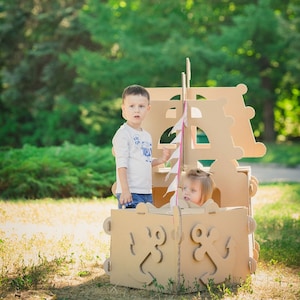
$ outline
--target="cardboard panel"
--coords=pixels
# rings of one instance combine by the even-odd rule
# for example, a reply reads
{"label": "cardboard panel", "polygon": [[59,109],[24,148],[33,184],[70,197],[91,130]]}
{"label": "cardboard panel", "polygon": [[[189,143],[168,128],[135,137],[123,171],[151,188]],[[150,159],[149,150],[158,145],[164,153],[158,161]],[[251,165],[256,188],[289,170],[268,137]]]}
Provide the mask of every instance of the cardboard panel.
{"label": "cardboard panel", "polygon": [[250,274],[249,264],[251,260],[248,240],[249,236],[247,208],[242,207],[220,209],[211,201],[206,207],[176,207],[172,210],[168,205],[158,209],[151,205],[139,204],[136,209],[112,210],[109,229],[111,236],[111,256],[107,262],[111,283],[136,288],[157,290],[157,284],[164,286],[164,292],[173,292],[182,287],[188,292],[203,288],[210,278],[217,284],[229,278],[234,282],[238,283]]}

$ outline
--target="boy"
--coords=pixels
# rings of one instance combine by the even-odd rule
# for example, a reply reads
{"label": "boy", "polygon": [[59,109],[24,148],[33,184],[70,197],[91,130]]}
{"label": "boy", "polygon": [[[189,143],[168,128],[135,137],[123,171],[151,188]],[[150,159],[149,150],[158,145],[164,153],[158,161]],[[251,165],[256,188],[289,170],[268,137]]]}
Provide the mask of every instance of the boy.
{"label": "boy", "polygon": [[152,139],[150,134],[146,131],[142,129],[142,123],[150,109],[150,97],[148,92],[144,87],[137,85],[131,85],[124,89],[122,96],[122,115],[126,122],[118,130],[115,134],[112,141],[113,145],[113,151],[115,156],[117,181],[116,194],[119,204],[120,209],[123,205],[127,208],[135,208],[138,203],[143,202],[148,202],[152,203],[152,167],[166,162],[170,156],[170,151],[167,149],[163,149],[163,154],[161,158],[157,159],[152,159]]}

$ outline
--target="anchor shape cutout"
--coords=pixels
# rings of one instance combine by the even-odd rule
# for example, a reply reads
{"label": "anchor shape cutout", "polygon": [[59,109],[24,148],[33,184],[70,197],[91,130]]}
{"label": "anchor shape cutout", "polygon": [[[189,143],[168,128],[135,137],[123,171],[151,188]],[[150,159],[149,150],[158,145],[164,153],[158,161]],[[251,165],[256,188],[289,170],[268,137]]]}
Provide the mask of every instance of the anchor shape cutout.
{"label": "anchor shape cutout", "polygon": [[[191,232],[191,237],[193,241],[201,245],[201,246],[196,249],[195,250],[193,255],[195,260],[199,261],[203,260],[205,254],[207,254],[210,259],[215,267],[215,271],[210,274],[206,272],[200,276],[200,280],[205,284],[208,284],[209,279],[213,278],[215,282],[221,282],[225,280],[229,275],[233,269],[236,255],[236,251],[235,242],[231,237],[228,238],[225,246],[227,254],[223,257],[220,255],[214,246],[213,243],[219,239],[219,232],[214,226],[208,231],[206,227],[202,224],[196,224],[193,228]],[[223,271],[226,270],[226,273]]]}
{"label": "anchor shape cutout", "polygon": [[136,240],[142,240],[144,244],[139,247],[136,245],[134,236],[132,232],[130,233],[131,241],[130,248],[131,254],[135,256],[133,268],[134,267],[139,269],[137,270],[132,269],[130,272],[132,277],[136,280],[143,283],[147,284],[151,284],[155,278],[150,272],[144,271],[143,266],[150,256],[157,264],[161,262],[163,258],[163,254],[159,247],[165,243],[166,239],[166,232],[162,226],[157,226],[151,230],[149,227],[146,227],[146,238],[142,239],[140,237]]}

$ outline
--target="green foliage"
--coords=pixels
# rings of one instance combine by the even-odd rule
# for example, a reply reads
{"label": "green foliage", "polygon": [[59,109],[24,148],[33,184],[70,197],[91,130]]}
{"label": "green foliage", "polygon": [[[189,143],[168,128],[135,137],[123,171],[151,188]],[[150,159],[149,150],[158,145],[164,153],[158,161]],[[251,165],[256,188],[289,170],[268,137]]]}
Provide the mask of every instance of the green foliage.
{"label": "green foliage", "polygon": [[83,45],[88,49],[97,49],[96,45],[91,42],[89,34],[80,24],[77,16],[78,12],[85,1],[66,0],[40,1],[29,0],[23,3],[16,1],[0,1],[0,6],[2,10],[0,14],[0,32],[1,42],[0,61],[1,68],[0,77],[0,145],[15,147],[21,147],[26,144],[41,146],[61,145],[64,141],[79,145],[90,143],[101,145],[106,144],[120,123],[120,108],[115,106],[115,101],[110,99],[105,104],[105,99],[99,99],[99,90],[81,82],[75,82],[75,74],[74,69],[69,68],[66,63],[60,60],[60,56]]}
{"label": "green foliage", "polygon": [[[300,220],[299,216],[300,206],[300,185],[295,183],[296,184],[280,184],[280,189],[284,191],[280,200],[269,204],[266,204],[255,213],[255,219],[257,223],[257,228],[255,234],[256,239],[260,245],[260,259],[271,263],[275,261],[283,264],[287,266],[300,266],[300,254],[299,250],[300,244],[300,239],[299,235],[300,227]],[[275,187],[279,187],[277,183]]]}
{"label": "green foliage", "polygon": [[185,58],[190,57],[192,64],[192,86],[231,86],[241,82],[248,84],[246,103],[256,108],[256,116],[252,121],[256,137],[272,141],[277,135],[280,140],[299,139],[299,74],[300,64],[299,13],[300,7],[297,0],[281,1],[259,0],[254,3],[244,0],[235,1],[219,0],[207,5],[207,1],[151,1],[131,0],[127,1],[69,0],[44,0],[8,1],[0,0],[0,66],[0,146],[21,147],[25,144],[40,146],[60,145],[66,141],[78,145],[87,144],[106,145],[121,122],[121,116],[118,103],[123,88],[129,84],[136,83],[152,87],[181,85],[181,72],[185,70]]}
{"label": "green foliage", "polygon": [[233,297],[238,287],[239,288],[241,287],[235,284],[232,284],[230,279],[227,279],[224,283],[220,284],[215,284],[213,280],[211,278],[206,286],[211,299],[218,300],[216,299],[221,299],[224,297]]}
{"label": "green foliage", "polygon": [[277,105],[274,113],[276,121],[275,125],[275,129],[278,134],[278,140],[285,141],[287,137],[294,137],[295,140],[300,138],[300,126],[295,126],[295,124],[299,124],[300,109],[299,100],[300,94],[300,90],[296,88],[292,88],[288,94],[284,95],[286,93],[280,94],[280,98],[277,102]]}
{"label": "green foliage", "polygon": [[[248,92],[245,96],[248,103],[252,105],[256,110],[257,114],[252,122],[254,126],[256,136],[269,142],[274,141],[276,133],[274,126],[276,116],[276,125],[279,120],[278,114],[274,115],[274,109],[278,98],[282,100],[279,94],[283,91],[278,88],[284,83],[283,79],[285,76],[290,77],[287,70],[287,65],[292,60],[288,46],[295,35],[295,28],[299,27],[298,23],[291,20],[290,25],[294,22],[294,26],[287,26],[287,22],[275,7],[274,2],[265,0],[261,0],[254,4],[250,4],[243,6],[242,12],[232,18],[233,24],[221,27],[221,34],[208,36],[213,48],[216,52],[215,57],[220,64],[214,64],[210,70],[209,77],[216,80],[217,84],[222,86],[235,85],[243,81],[249,88]],[[294,130],[298,131],[299,115],[295,115],[297,120],[293,119],[289,124],[289,130],[284,133],[288,137],[296,136]],[[296,12],[296,8],[290,6],[280,8],[282,13],[289,10]],[[289,87],[286,91],[289,99],[292,97]],[[280,123],[282,129],[282,120]]]}
{"label": "green foliage", "polygon": [[26,145],[21,149],[0,152],[0,195],[3,199],[18,198],[28,198],[32,199],[48,197],[56,198],[79,197],[99,197],[111,195],[110,188],[115,178],[114,162],[110,146],[100,148],[92,145],[76,146],[66,143],[60,147],[39,148]]}
{"label": "green foliage", "polygon": [[91,275],[91,272],[86,270],[82,270],[84,271],[79,271],[78,274],[79,277],[86,277]]}

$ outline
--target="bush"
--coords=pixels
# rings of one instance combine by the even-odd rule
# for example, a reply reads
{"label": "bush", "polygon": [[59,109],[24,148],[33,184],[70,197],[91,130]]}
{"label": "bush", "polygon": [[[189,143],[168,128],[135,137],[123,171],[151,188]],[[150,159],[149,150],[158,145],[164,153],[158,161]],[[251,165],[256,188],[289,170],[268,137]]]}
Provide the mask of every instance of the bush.
{"label": "bush", "polygon": [[111,153],[111,146],[99,147],[92,145],[77,146],[66,143],[59,147],[38,148],[34,146],[25,145],[22,149],[14,149],[0,152],[0,197],[3,199],[15,199],[19,198],[31,199],[35,199],[47,197],[56,198],[79,197],[105,197],[111,195],[111,186],[115,180],[115,170],[114,159]]}

